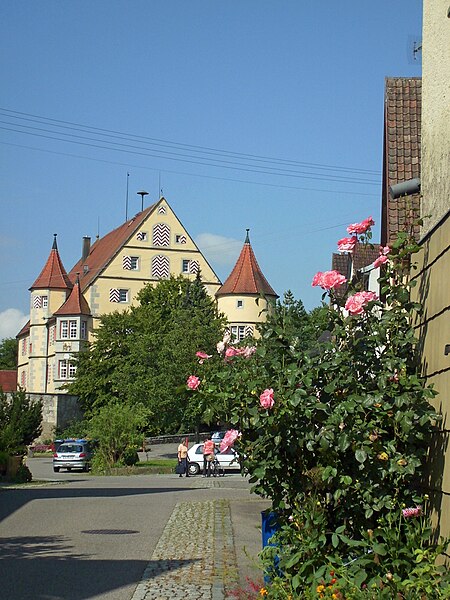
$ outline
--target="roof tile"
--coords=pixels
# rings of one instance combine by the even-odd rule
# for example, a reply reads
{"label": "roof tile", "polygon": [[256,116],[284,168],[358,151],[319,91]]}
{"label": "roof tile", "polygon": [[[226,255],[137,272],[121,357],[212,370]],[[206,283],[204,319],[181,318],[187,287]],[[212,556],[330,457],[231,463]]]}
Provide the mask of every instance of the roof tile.
{"label": "roof tile", "polygon": [[247,229],[247,236],[239,257],[232,271],[227,279],[221,287],[216,293],[217,297],[230,294],[262,294],[266,296],[279,297],[265,278],[258,264],[249,240],[248,231]]}

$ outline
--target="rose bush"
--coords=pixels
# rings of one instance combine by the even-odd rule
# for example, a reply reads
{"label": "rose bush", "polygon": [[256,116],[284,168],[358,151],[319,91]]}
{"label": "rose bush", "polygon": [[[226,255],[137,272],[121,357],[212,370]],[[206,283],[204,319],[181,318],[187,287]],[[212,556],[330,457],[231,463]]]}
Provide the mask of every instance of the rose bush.
{"label": "rose bush", "polygon": [[[380,255],[387,256],[379,282],[384,301],[350,281],[348,287],[349,298],[337,298],[333,289],[342,284],[340,273],[333,272],[318,273],[312,283],[324,288],[329,296],[327,335],[307,352],[298,343],[299,335],[293,334],[288,312],[278,311],[262,325],[256,351],[246,360],[243,354],[233,353],[232,361],[226,357],[229,340],[220,342],[220,353],[203,365],[202,384],[195,393],[202,394],[207,419],[227,423],[241,433],[235,443],[255,492],[272,501],[272,509],[278,513],[279,530],[274,538],[276,545],[265,549],[261,556],[273,579],[268,589],[268,597],[317,597],[327,589],[330,569],[339,573],[341,590],[346,590],[347,597],[389,598],[405,591],[422,590],[420,598],[440,598],[449,581],[435,565],[436,556],[446,547],[432,544],[425,515],[418,535],[414,535],[413,519],[405,518],[399,507],[424,506],[424,500],[416,489],[423,472],[429,440],[439,417],[429,402],[435,394],[421,379],[416,350],[417,341],[410,323],[411,314],[420,307],[410,299],[411,282],[405,275],[410,256],[419,249],[406,234],[400,234],[398,241]],[[360,236],[358,243],[369,243],[373,221],[369,218],[348,228],[348,232]],[[439,595],[427,595],[431,580]],[[411,568],[420,551],[421,568]],[[395,530],[396,538],[387,523],[402,523]],[[272,571],[275,554],[278,572]]]}

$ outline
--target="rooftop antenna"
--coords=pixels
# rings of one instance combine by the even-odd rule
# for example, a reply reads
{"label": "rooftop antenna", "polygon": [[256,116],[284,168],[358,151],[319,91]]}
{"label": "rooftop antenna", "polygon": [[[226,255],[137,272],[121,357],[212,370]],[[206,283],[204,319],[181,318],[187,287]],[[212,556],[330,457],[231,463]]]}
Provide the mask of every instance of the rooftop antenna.
{"label": "rooftop antenna", "polygon": [[161,183],[161,171],[159,171],[159,180],[158,184],[159,192],[159,199],[163,196],[162,192]]}
{"label": "rooftop antenna", "polygon": [[414,41],[413,48],[413,56],[414,60],[417,60],[417,53],[422,50],[422,42],[418,42]]}
{"label": "rooftop antenna", "polygon": [[128,206],[129,188],[129,172],[127,172],[126,189],[126,222],[128,219]]}
{"label": "rooftop antenna", "polygon": [[407,43],[407,58],[409,63],[412,64],[419,62],[419,54],[422,50],[422,43],[420,35],[409,35]]}
{"label": "rooftop antenna", "polygon": [[97,229],[97,233],[96,238],[98,240],[100,236],[100,217],[98,217]]}
{"label": "rooftop antenna", "polygon": [[149,193],[145,191],[140,191],[136,194],[141,196],[141,212],[143,211],[144,201],[144,196],[148,195]]}

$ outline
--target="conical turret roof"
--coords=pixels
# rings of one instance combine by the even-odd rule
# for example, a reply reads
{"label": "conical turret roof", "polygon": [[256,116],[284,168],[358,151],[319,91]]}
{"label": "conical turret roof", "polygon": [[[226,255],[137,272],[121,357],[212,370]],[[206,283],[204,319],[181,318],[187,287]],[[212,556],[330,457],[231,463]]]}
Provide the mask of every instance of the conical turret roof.
{"label": "conical turret roof", "polygon": [[216,293],[216,297],[232,294],[245,294],[271,296],[277,298],[278,296],[266,279],[259,266],[249,240],[249,230],[247,229],[246,238],[239,257],[231,273],[222,286]]}
{"label": "conical turret roof", "polygon": [[90,308],[87,302],[81,292],[79,278],[77,277],[75,284],[69,296],[66,301],[54,314],[56,316],[69,315],[73,316],[78,315],[90,315],[91,313]]}
{"label": "conical turret roof", "polygon": [[56,234],[54,234],[54,239],[51,251],[46,263],[40,274],[31,287],[30,290],[39,289],[71,289],[73,286],[65,270],[59,255],[56,240]]}

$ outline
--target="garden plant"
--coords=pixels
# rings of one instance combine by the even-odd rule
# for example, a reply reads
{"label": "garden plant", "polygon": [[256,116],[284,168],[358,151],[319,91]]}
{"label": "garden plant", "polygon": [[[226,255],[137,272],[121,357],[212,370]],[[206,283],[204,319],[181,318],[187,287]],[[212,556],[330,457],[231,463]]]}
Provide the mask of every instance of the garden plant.
{"label": "garden plant", "polygon": [[[435,392],[422,380],[412,319],[421,306],[411,300],[411,289],[414,285],[412,256],[420,249],[409,232],[402,232],[392,246],[382,248],[374,266],[380,269],[380,297],[365,288],[362,277],[349,281],[335,270],[316,274],[312,284],[323,288],[327,309],[327,334],[305,348],[302,331],[294,329],[290,310],[275,310],[261,328],[261,338],[249,345],[234,345],[226,335],[213,356],[200,351],[198,368],[187,381],[187,387],[200,398],[206,420],[225,423],[231,428],[225,445],[235,444],[256,493],[271,500],[278,530],[260,556],[268,584],[262,593],[269,598],[396,598],[415,599],[450,598],[450,578],[438,561],[447,548],[447,541],[435,539],[430,525],[427,496],[421,486],[425,473],[428,444],[440,418],[431,404]],[[348,226],[349,236],[338,241],[339,251],[352,253],[357,244],[371,244],[372,218]]]}

